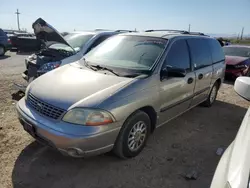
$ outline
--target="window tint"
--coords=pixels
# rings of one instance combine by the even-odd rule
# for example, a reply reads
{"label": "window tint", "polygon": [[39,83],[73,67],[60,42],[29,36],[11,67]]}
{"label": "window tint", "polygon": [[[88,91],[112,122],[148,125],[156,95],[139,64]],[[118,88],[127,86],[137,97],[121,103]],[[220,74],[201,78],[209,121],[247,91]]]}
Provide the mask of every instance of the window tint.
{"label": "window tint", "polygon": [[209,39],[211,40],[208,40],[209,45],[212,55],[213,63],[216,63],[221,61],[225,59],[225,58],[222,48],[220,44],[217,40],[213,39]]}
{"label": "window tint", "polygon": [[187,45],[186,40],[179,40],[175,42],[174,42],[169,51],[165,60],[165,62],[163,66],[163,68],[172,67],[176,68],[180,68],[184,69],[188,71],[190,71],[190,62],[188,46]]}
{"label": "window tint", "polygon": [[191,52],[191,59],[195,69],[199,69],[210,65],[212,64],[211,54],[208,42],[210,40],[199,38],[191,38],[193,39],[188,39],[188,44],[190,48]]}

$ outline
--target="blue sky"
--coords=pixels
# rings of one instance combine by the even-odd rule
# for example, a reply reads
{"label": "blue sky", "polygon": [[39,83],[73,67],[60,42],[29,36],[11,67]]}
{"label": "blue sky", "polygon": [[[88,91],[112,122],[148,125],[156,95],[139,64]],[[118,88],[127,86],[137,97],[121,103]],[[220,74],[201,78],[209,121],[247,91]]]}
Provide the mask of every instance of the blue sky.
{"label": "blue sky", "polygon": [[188,24],[191,24],[191,30],[211,33],[236,34],[240,32],[242,27],[245,26],[245,33],[250,34],[250,0],[59,0],[43,0],[39,1],[35,0],[9,0],[0,2],[0,28],[11,28],[16,29],[17,27],[15,11],[17,7],[21,13],[20,18],[20,22],[21,28],[26,28],[32,32],[31,25],[38,17],[41,17],[60,31],[89,30],[97,28],[118,29],[134,29],[141,30],[153,28],[156,29],[165,28],[170,29],[188,29]]}

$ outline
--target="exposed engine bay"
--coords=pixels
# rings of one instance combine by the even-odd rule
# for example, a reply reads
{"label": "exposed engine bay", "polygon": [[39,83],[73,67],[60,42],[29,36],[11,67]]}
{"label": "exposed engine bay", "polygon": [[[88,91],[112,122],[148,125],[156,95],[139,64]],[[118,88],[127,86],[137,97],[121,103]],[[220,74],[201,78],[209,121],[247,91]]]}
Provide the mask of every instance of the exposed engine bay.
{"label": "exposed engine bay", "polygon": [[61,49],[45,48],[38,52],[34,54],[33,54],[26,59],[26,62],[25,60],[27,70],[23,73],[26,74],[26,78],[25,78],[29,83],[29,79],[31,78],[35,78],[41,75],[43,73],[38,73],[38,70],[45,64],[51,62],[58,62],[67,57],[74,55],[74,52]]}

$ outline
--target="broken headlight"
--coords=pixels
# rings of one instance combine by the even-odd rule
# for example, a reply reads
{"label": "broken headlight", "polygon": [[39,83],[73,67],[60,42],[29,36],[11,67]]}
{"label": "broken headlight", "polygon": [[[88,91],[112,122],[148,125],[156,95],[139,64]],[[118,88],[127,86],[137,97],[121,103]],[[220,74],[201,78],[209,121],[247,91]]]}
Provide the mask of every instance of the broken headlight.
{"label": "broken headlight", "polygon": [[59,67],[61,65],[61,61],[57,61],[55,62],[50,62],[45,64],[40,67],[42,68],[39,68],[38,72],[43,72],[41,73],[47,72]]}

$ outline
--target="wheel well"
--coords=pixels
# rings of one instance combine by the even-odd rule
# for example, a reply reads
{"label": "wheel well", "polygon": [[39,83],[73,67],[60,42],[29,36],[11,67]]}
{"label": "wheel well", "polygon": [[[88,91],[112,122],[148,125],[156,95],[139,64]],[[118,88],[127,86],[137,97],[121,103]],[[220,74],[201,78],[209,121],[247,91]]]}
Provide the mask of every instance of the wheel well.
{"label": "wheel well", "polygon": [[220,88],[221,84],[221,79],[220,78],[216,80],[216,83],[218,83],[218,88]]}
{"label": "wheel well", "polygon": [[1,44],[0,43],[0,47],[3,47],[4,51],[6,50],[5,46]]}
{"label": "wheel well", "polygon": [[147,113],[151,121],[151,131],[152,133],[155,129],[157,120],[157,114],[154,109],[154,108],[150,106],[147,106],[143,107],[137,110],[145,111],[143,112]]}

